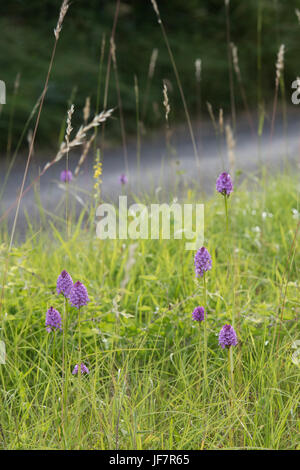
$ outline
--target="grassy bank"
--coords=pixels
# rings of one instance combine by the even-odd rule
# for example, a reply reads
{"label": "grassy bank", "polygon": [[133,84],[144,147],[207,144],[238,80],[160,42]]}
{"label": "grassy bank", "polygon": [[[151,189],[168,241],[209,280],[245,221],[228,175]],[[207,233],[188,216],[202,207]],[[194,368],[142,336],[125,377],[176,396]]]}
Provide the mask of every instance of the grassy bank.
{"label": "grassy bank", "polygon": [[[205,203],[205,244],[212,257],[212,270],[206,273],[206,325],[191,320],[194,307],[204,304],[204,282],[195,278],[193,252],[185,251],[185,240],[100,240],[96,238],[92,212],[83,229],[73,221],[67,238],[64,222],[45,216],[47,232],[38,233],[29,229],[26,242],[13,248],[9,260],[1,322],[1,337],[7,347],[7,363],[0,365],[1,400],[0,421],[1,427],[0,442],[2,447],[12,449],[220,449],[226,448],[299,449],[299,366],[295,343],[299,338],[299,249],[296,228],[299,221],[299,181],[288,174],[251,182],[251,193],[247,190],[250,179],[237,184],[229,200],[229,234],[226,230],[223,196],[217,194]],[[79,312],[56,293],[56,280],[63,268],[86,285],[91,302]],[[239,342],[233,349],[234,383],[229,376],[227,351],[218,346],[218,333],[225,323],[234,324]],[[45,314],[51,305],[63,315],[63,331],[46,333]],[[77,377],[71,373],[80,356],[91,373]],[[202,203],[196,189],[190,188],[181,201]],[[8,237],[3,234],[0,255],[2,277],[5,264]],[[207,355],[205,356],[205,335],[207,339]]]}

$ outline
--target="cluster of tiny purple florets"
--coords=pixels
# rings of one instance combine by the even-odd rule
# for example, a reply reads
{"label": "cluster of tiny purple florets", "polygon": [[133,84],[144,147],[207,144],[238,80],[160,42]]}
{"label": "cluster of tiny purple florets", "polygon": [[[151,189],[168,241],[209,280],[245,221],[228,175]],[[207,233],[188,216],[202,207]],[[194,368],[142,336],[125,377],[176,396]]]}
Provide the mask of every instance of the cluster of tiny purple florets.
{"label": "cluster of tiny purple florets", "polygon": [[[83,363],[81,363],[81,374],[89,374],[89,370],[87,366]],[[72,372],[73,375],[78,375],[79,367],[79,366],[80,365],[76,364]]]}
{"label": "cluster of tiny purple florets", "polygon": [[208,271],[212,268],[212,262],[211,257],[207,249],[203,246],[197,252],[194,259],[195,271],[197,277],[203,277],[203,274]]}
{"label": "cluster of tiny purple florets", "polygon": [[57,330],[61,330],[61,325],[62,321],[60,313],[55,309],[51,306],[46,313],[46,321],[45,323],[47,332],[49,332]]}
{"label": "cluster of tiny purple florets", "polygon": [[60,180],[65,183],[70,183],[68,182],[72,181],[73,177],[72,172],[69,170],[63,170],[60,175]]}
{"label": "cluster of tiny purple florets", "polygon": [[195,308],[192,315],[193,320],[200,322],[204,321],[205,317],[205,310],[203,306],[199,306]]}
{"label": "cluster of tiny purple florets", "polygon": [[69,273],[65,270],[64,269],[58,277],[57,282],[57,293],[60,294],[62,293],[65,297],[68,297],[73,286],[73,282],[72,278]]}
{"label": "cluster of tiny purple florets", "polygon": [[126,176],[123,172],[120,176],[119,180],[122,185],[123,185],[127,184],[128,180],[127,176]]}
{"label": "cluster of tiny purple florets", "polygon": [[229,173],[225,172],[222,172],[217,179],[216,184],[216,190],[220,193],[225,196],[229,196],[233,190],[233,184]]}
{"label": "cluster of tiny purple florets", "polygon": [[88,303],[90,299],[89,299],[86,287],[79,281],[77,281],[73,286],[70,292],[69,296],[69,300],[72,306],[77,308],[78,309]]}
{"label": "cluster of tiny purple florets", "polygon": [[238,342],[236,333],[234,329],[230,324],[225,324],[222,328],[219,334],[219,344],[224,350],[227,346],[228,348],[231,346],[236,346]]}

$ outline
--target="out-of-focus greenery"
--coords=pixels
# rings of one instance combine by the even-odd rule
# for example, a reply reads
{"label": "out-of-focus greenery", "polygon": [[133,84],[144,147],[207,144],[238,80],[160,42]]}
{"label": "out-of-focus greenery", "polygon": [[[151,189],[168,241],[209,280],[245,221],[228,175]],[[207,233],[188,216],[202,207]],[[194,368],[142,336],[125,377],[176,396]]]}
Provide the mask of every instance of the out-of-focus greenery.
{"label": "out-of-focus greenery", "polygon": [[[106,38],[106,49],[102,76],[101,99],[102,103],[110,35],[117,1],[91,0],[78,0],[72,2],[64,23],[58,46],[38,136],[39,144],[57,143],[61,124],[64,119],[72,91],[78,90],[73,98],[77,111],[76,117],[79,123],[86,95],[91,97],[93,111],[95,107],[101,44],[104,34]],[[1,78],[7,84],[7,104],[3,106],[0,118],[1,142],[1,153],[5,150],[13,100],[14,81],[17,74],[21,74],[20,87],[15,102],[13,125],[13,138],[18,137],[30,112],[42,90],[54,39],[53,32],[56,23],[61,0],[28,1],[24,0],[12,0],[3,7],[0,21],[1,35],[0,62]],[[195,59],[201,58],[203,66],[201,88],[201,110],[206,113],[205,101],[209,101],[217,108],[222,107],[226,110],[229,106],[229,93],[225,9],[223,0],[173,0],[168,2],[162,0],[158,3],[178,68],[190,111],[195,115],[200,106],[196,91],[195,68]],[[149,62],[153,49],[157,48],[159,52],[156,70],[149,91],[147,111],[144,121],[145,128],[160,126],[164,119],[162,104],[162,80],[167,79],[171,85],[169,92],[172,122],[183,118],[183,109],[168,54],[150,0],[122,1],[116,32],[117,57],[123,107],[127,132],[134,132],[136,123],[135,112],[134,75],[138,78],[141,108],[144,100]],[[231,39],[238,46],[241,70],[250,106],[257,107],[258,66],[257,27],[260,10],[262,19],[261,42],[262,53],[261,92],[266,103],[273,97],[275,65],[279,45],[283,42],[286,46],[285,84],[288,88],[299,72],[298,63],[298,51],[300,28],[294,9],[299,6],[299,1],[269,0],[230,0]],[[117,100],[115,79],[113,69],[110,78],[108,106],[117,106]],[[235,94],[237,107],[242,108],[242,102],[236,81]],[[119,121],[115,120],[110,130],[116,137],[119,133]]]}

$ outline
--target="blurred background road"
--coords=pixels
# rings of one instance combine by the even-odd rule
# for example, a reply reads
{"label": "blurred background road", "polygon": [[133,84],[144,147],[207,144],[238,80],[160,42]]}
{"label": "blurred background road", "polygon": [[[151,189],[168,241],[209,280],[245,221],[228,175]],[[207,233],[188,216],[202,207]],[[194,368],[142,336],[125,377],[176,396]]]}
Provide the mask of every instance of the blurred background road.
{"label": "blurred background road", "polygon": [[[229,170],[227,151],[225,140],[221,143],[221,152],[219,142],[210,123],[206,123],[202,128],[202,138],[197,140],[199,155],[199,167],[197,167],[188,129],[184,126],[177,128],[172,139],[174,154],[168,155],[164,135],[158,132],[151,140],[142,141],[141,154],[140,179],[137,169],[136,145],[133,141],[128,147],[129,176],[128,183],[122,188],[119,179],[124,169],[123,148],[107,149],[103,152],[102,200],[115,202],[123,190],[125,194],[161,191],[161,198],[168,200],[168,187],[173,186],[175,177],[183,184],[192,186],[197,184],[201,193],[211,194],[214,190],[216,177],[223,169],[223,160],[225,170]],[[288,164],[295,171],[299,171],[300,155],[300,138],[298,112],[293,112],[290,117],[286,136],[283,131],[282,123],[278,122],[271,140],[270,129],[266,128],[259,145],[257,138],[253,137],[245,122],[241,118],[235,149],[235,169],[255,176],[263,162],[271,174]],[[43,207],[52,214],[64,193],[65,184],[59,182],[60,172],[66,167],[64,158],[48,170],[40,179],[40,183],[35,185],[35,189],[39,189],[39,197]],[[2,215],[15,201],[21,184],[25,165],[25,158],[19,157],[9,178],[1,202]],[[83,202],[87,200],[93,190],[93,155],[91,154],[83,166],[77,179],[70,184],[71,193],[78,196]],[[38,209],[34,187],[23,197],[19,222],[19,227],[24,224],[26,211],[30,214],[38,214]],[[48,156],[35,154],[27,178],[25,188],[37,177],[39,170],[55,156],[49,152]],[[70,153],[69,168],[74,171],[81,153],[77,150]],[[4,173],[4,159],[1,164],[1,179],[0,184],[3,189]],[[15,212],[13,208],[7,220],[12,221]],[[176,196],[180,196],[179,188]]]}

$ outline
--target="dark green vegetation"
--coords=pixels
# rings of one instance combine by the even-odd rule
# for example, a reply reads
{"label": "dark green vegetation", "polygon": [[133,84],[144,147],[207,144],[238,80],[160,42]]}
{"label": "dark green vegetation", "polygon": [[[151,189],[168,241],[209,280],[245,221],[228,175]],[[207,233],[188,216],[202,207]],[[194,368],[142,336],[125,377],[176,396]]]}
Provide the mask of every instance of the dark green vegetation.
{"label": "dark green vegetation", "polygon": [[[108,46],[116,5],[115,1],[79,0],[72,3],[64,24],[46,99],[45,108],[47,119],[42,117],[37,140],[41,144],[57,143],[61,124],[65,117],[70,96],[78,109],[77,118],[81,123],[80,109],[84,106],[85,96],[91,96],[93,112],[95,110],[101,46],[104,35],[106,42],[101,79],[100,109],[103,104],[104,85],[108,60]],[[158,2],[181,78],[190,112],[195,116],[201,112],[207,114],[205,102],[210,101],[214,107],[229,109],[229,92],[225,13],[224,2],[220,0],[174,0]],[[183,119],[182,106],[171,65],[150,0],[122,1],[116,31],[115,40],[122,102],[126,117],[126,130],[130,133],[135,132],[136,121],[135,112],[134,75],[137,76],[140,94],[140,115],[146,128],[162,126],[164,119],[162,100],[162,80],[167,79],[170,83],[171,118],[173,122]],[[55,26],[61,0],[38,1],[12,0],[3,5],[0,22],[1,36],[0,61],[1,79],[7,83],[7,105],[3,107],[0,119],[0,128],[2,152],[6,151],[7,135],[13,103],[14,82],[17,74],[21,74],[20,87],[15,100],[14,119],[14,137],[19,137],[29,114],[41,92],[48,66],[53,39],[52,31]],[[231,40],[238,46],[241,72],[249,101],[255,109],[257,101],[257,89],[262,90],[261,101],[269,102],[273,96],[275,63],[279,45],[283,42],[286,46],[285,80],[288,87],[298,74],[299,27],[294,8],[299,7],[299,1],[267,0],[230,0]],[[157,64],[147,99],[145,92],[150,58],[154,48],[158,49]],[[108,106],[118,106],[114,74],[112,69],[109,83]],[[200,94],[196,86],[194,61],[201,57],[203,68]],[[119,123],[117,119],[109,127],[109,135],[119,139]],[[238,108],[244,107],[236,84],[235,100]]]}

